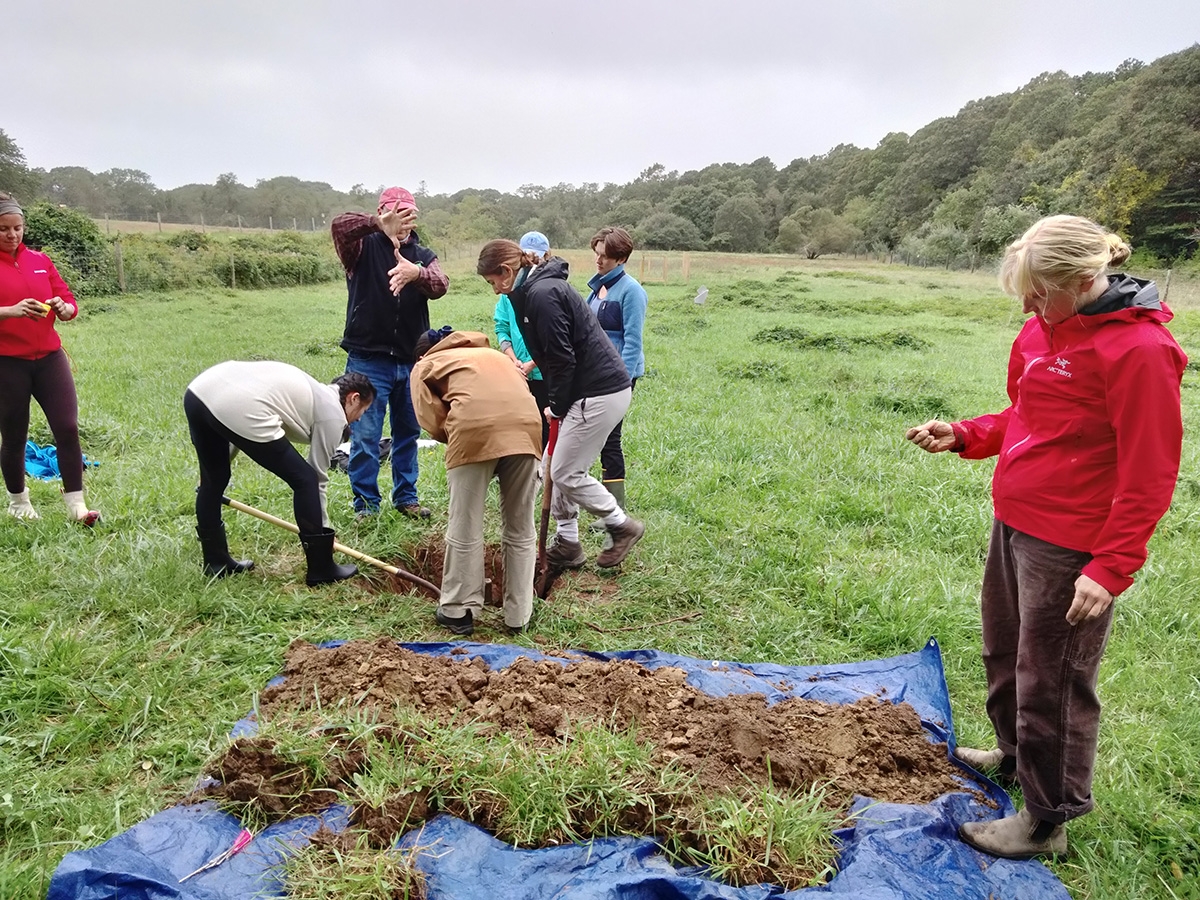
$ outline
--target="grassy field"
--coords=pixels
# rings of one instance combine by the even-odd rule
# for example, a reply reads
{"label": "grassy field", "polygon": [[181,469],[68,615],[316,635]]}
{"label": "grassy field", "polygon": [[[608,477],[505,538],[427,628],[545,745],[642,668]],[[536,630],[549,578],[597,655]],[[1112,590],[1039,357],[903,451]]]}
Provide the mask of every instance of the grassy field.
{"label": "grassy field", "polygon": [[[1002,408],[1007,350],[1023,318],[1018,304],[1001,297],[992,276],[831,260],[759,259],[754,267],[696,254],[686,285],[678,274],[650,287],[646,377],[638,387],[625,430],[630,507],[649,529],[610,593],[559,595],[536,608],[531,640],[546,648],[659,649],[711,659],[823,664],[911,652],[933,634],[941,644],[961,742],[987,744],[977,589],[990,521],[989,464],[925,454],[903,442],[904,428],[932,416],[956,418]],[[66,526],[56,484],[30,484],[42,521],[0,523],[0,898],[41,898],[55,865],[71,849],[95,845],[183,796],[279,664],[288,642],[391,635],[402,640],[446,639],[425,599],[383,591],[363,578],[316,590],[305,588],[302,552],[293,536],[253,518],[226,513],[232,551],[258,562],[253,575],[210,583],[201,575],[192,505],[196,471],[179,400],[186,384],[202,368],[228,358],[281,359],[326,380],[342,370],[343,287],[335,284],[283,291],[130,295],[93,301],[62,331],[77,372],[84,451],[102,464],[87,475],[89,496],[106,517],[94,532]],[[1200,898],[1200,714],[1191,704],[1200,701],[1200,473],[1196,371],[1183,381],[1187,438],[1179,487],[1136,586],[1119,600],[1112,639],[1100,676],[1104,715],[1095,788],[1097,811],[1069,827],[1074,857],[1053,867],[1075,898]],[[447,496],[440,451],[422,451],[421,495],[436,514],[427,526],[390,516],[356,527],[344,476],[330,483],[330,509],[341,541],[372,555],[400,561],[429,530],[443,527]],[[451,295],[435,304],[434,324],[489,331],[494,298],[464,253],[450,255]],[[278,515],[291,515],[287,486],[251,464],[238,461],[230,495]],[[1173,289],[1176,337],[1200,362],[1200,304]],[[573,253],[579,286],[587,275],[586,254]],[[49,442],[44,422],[35,411],[33,439]],[[691,301],[701,281],[711,290],[703,307]],[[779,340],[804,332],[808,349]],[[699,617],[663,626],[654,624],[695,612]]]}

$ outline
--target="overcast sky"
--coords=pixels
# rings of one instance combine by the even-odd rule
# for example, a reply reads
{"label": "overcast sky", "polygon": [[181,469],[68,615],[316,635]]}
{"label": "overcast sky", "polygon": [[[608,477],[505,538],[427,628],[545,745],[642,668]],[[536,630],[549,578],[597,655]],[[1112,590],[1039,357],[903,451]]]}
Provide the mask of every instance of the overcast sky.
{"label": "overcast sky", "polygon": [[79,165],[96,172],[115,167],[143,169],[160,189],[213,180],[232,171],[244,185],[283,174],[332,184],[337,189],[395,183],[439,193],[474,187],[513,190],[522,184],[627,182],[655,161],[681,171],[769,156],[778,167],[844,143],[873,148],[890,131],[912,132],[974,99],[1015,90],[1043,71],[1110,71],[1131,56],[1147,63],[1200,41],[1200,3],[1195,0],[976,2],[972,0],[734,0],[559,2],[248,0],[23,0],[4,10],[6,92],[0,107],[0,127],[21,147],[31,168]]}

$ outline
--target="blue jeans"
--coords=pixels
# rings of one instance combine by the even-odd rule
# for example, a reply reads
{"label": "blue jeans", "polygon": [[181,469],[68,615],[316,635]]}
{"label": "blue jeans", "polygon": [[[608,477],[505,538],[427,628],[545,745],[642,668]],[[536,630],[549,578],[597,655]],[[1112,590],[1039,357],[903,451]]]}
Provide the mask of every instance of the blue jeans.
{"label": "blue jeans", "polygon": [[382,499],[378,487],[379,461],[379,445],[386,413],[390,408],[392,440],[391,457],[393,484],[391,503],[398,509],[418,503],[417,486],[418,472],[417,439],[421,431],[412,406],[409,382],[412,366],[387,355],[349,352],[345,371],[364,374],[376,389],[377,397],[359,420],[351,425],[351,446],[348,464],[348,471],[354,498],[354,509],[358,512],[377,512]]}

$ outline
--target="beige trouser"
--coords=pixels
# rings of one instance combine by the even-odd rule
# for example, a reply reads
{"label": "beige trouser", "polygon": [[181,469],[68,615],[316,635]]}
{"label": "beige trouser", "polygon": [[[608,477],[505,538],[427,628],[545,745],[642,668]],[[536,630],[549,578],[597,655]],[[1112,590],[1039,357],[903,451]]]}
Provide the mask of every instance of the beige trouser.
{"label": "beige trouser", "polygon": [[560,423],[560,429],[551,460],[553,488],[551,513],[557,522],[576,518],[581,507],[597,517],[607,517],[619,508],[613,496],[589,471],[598,458],[610,433],[621,422],[630,404],[631,388],[611,394],[587,397],[573,403]]}
{"label": "beige trouser", "polygon": [[440,605],[445,615],[458,619],[469,609],[476,618],[484,603],[485,562],[484,555],[484,519],[487,490],[493,475],[498,475],[500,486],[501,538],[504,573],[503,609],[506,626],[519,627],[526,625],[532,613],[536,559],[535,509],[534,504],[538,458],[531,453],[453,467],[447,471],[449,494],[449,520],[446,534]]}

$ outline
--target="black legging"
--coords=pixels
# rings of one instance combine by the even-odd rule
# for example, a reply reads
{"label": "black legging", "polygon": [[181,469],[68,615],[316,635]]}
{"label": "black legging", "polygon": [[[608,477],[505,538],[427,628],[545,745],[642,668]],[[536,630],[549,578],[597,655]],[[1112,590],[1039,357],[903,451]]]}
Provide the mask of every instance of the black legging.
{"label": "black legging", "polygon": [[230,443],[235,446],[255,462],[282,479],[292,488],[294,511],[297,526],[302,534],[318,534],[324,526],[316,472],[285,437],[269,442],[255,442],[240,436],[221,423],[202,401],[188,389],[184,396],[184,407],[192,442],[196,450],[200,471],[200,483],[196,497],[196,514],[198,526],[203,532],[220,528],[222,497],[231,477]]}
{"label": "black legging", "polygon": [[64,492],[81,491],[83,486],[83,460],[79,436],[77,395],[67,354],[61,348],[37,361],[0,355],[0,468],[7,490],[12,493],[19,493],[25,489],[25,451],[29,427],[31,398],[36,400],[44,413],[56,445],[56,451]]}
{"label": "black legging", "polygon": [[545,416],[545,410],[549,405],[549,385],[544,379],[529,379],[527,383],[538,407],[542,428],[542,449],[546,448],[549,438],[549,423]]}
{"label": "black legging", "polygon": [[[603,481],[624,480],[626,473],[622,444],[622,436],[623,418],[611,431],[601,451],[600,457]],[[636,387],[637,378],[632,378],[631,383],[631,390]]]}

